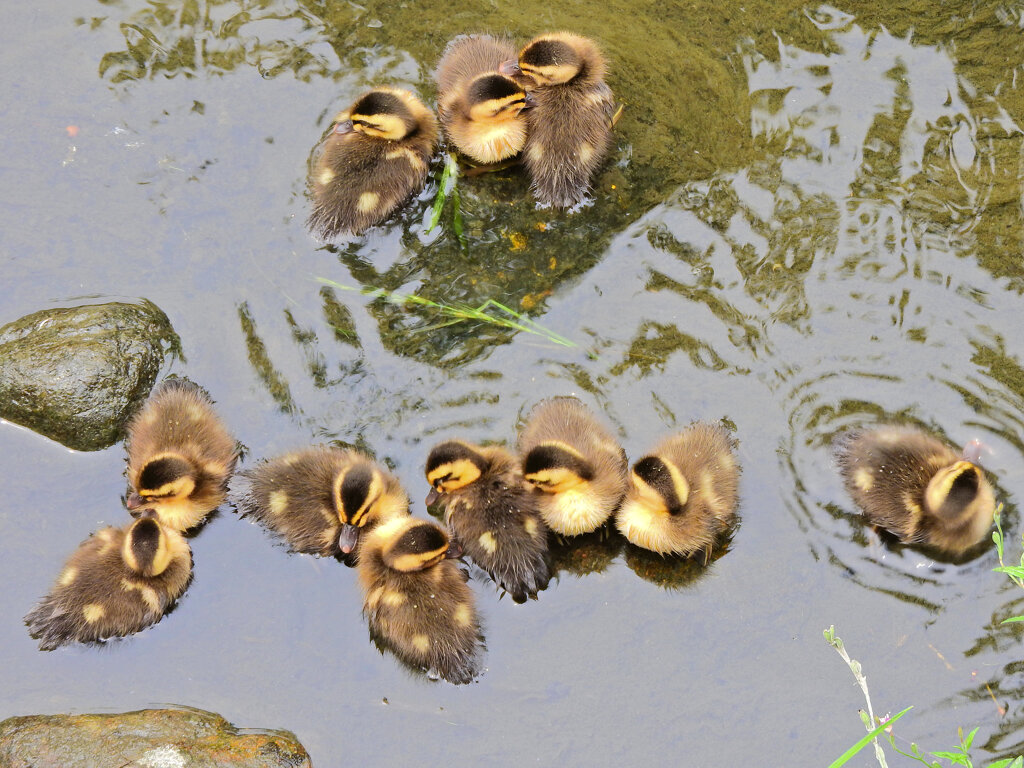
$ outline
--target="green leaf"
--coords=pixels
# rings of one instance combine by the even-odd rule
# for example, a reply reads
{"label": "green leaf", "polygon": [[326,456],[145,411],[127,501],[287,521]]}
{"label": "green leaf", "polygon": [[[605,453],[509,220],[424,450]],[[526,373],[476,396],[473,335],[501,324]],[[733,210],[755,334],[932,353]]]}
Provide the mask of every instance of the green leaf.
{"label": "green leaf", "polygon": [[1003,624],[1024,621],[1024,616],[1016,616],[1004,620],[1000,623]]}
{"label": "green leaf", "polygon": [[846,763],[892,724],[894,723],[910,710],[914,706],[909,706],[903,710],[875,728],[864,736],[855,744],[829,765],[829,768],[838,768]]}

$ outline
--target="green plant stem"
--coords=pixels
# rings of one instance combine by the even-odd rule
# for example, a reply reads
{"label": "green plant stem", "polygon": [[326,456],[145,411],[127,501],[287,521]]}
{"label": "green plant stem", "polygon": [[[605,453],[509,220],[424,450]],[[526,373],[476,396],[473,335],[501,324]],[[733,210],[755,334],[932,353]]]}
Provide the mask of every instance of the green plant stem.
{"label": "green plant stem", "polygon": [[[864,695],[867,707],[867,719],[863,718],[867,731],[872,732],[876,723],[866,679],[862,672],[862,668],[859,662],[852,659],[847,653],[842,640],[835,633],[834,624],[830,626],[823,634],[825,639],[840,654],[853,674]],[[872,738],[876,758],[881,768],[888,768],[883,751],[876,738]]]}

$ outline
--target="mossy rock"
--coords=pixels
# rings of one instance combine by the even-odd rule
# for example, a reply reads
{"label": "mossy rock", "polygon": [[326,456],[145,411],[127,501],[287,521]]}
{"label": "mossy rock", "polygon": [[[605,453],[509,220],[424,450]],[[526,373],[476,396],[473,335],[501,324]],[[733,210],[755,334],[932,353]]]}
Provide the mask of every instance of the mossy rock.
{"label": "mossy rock", "polygon": [[247,729],[242,733],[220,715],[190,708],[144,710],[119,714],[43,715],[12,717],[0,723],[0,765],[10,768],[65,768],[105,766],[147,766],[151,768],[214,768],[218,766],[233,766],[237,768],[311,768],[312,764],[306,751],[291,732],[280,730],[268,731]]}
{"label": "mossy rock", "polygon": [[167,352],[180,352],[180,342],[164,312],[145,299],[136,304],[118,302],[45,310],[30,314],[0,328],[0,416],[77,450],[100,450],[119,440],[126,422],[150,392]]}

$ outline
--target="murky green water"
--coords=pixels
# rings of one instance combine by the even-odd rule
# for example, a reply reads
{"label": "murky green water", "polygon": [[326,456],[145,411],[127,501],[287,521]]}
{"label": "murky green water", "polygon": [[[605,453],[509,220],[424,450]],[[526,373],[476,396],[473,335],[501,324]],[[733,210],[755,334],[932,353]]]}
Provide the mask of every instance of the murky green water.
{"label": "murky green water", "polygon": [[[575,392],[610,418],[632,456],[695,417],[734,423],[743,463],[741,525],[727,552],[705,571],[687,565],[674,572],[610,545],[587,554],[606,568],[579,577],[568,571],[535,603],[499,602],[490,583],[473,583],[487,628],[487,670],[478,683],[459,688],[414,677],[369,644],[353,572],[333,563],[289,555],[226,509],[192,541],[197,577],[177,610],[153,630],[111,646],[40,653],[20,622],[77,543],[101,524],[122,523],[123,448],[76,454],[12,425],[0,425],[0,618],[0,713],[112,711],[172,702],[216,710],[240,725],[292,728],[320,766],[430,761],[469,765],[737,764],[825,765],[861,736],[859,690],[820,632],[832,623],[868,673],[876,711],[916,705],[897,732],[933,750],[951,746],[957,726],[978,727],[977,762],[1024,751],[1020,630],[999,620],[1024,611],[1024,595],[994,572],[994,550],[964,564],[937,563],[914,551],[884,548],[860,523],[827,456],[828,440],[843,427],[891,418],[920,423],[955,442],[983,439],[1013,537],[1019,541],[1016,493],[1024,478],[1024,366],[1021,178],[1024,3],[877,5],[591,3],[437,4],[254,2],[79,2],[11,5],[0,33],[6,107],[0,117],[0,242],[5,264],[0,323],[84,296],[147,297],[169,314],[186,356],[172,367],[210,388],[224,417],[255,457],[330,438],[366,447],[393,465],[415,500],[427,493],[420,468],[431,443],[445,436],[512,440],[518,417],[540,397]],[[601,40],[611,62],[610,84],[627,107],[592,207],[572,216],[536,210],[517,171],[461,181],[469,248],[461,250],[450,226],[424,234],[433,185],[395,221],[359,240],[324,247],[305,233],[304,177],[310,150],[333,114],[372,82],[402,83],[433,99],[430,70],[450,35],[483,30],[524,34],[567,27]],[[478,322],[449,325],[435,310],[405,308],[319,283],[316,277],[475,306],[495,298],[576,343],[574,348]],[[680,583],[670,592],[634,573]]]}

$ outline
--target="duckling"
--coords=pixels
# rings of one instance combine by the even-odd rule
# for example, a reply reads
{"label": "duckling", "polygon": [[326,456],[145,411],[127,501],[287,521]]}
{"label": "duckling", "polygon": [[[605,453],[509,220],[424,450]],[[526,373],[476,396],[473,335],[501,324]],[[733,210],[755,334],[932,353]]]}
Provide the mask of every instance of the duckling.
{"label": "duckling", "polygon": [[540,513],[548,527],[559,534],[573,536],[594,531],[603,524],[622,502],[628,487],[628,464],[624,451],[611,434],[582,402],[573,397],[559,397],[543,401],[534,407],[520,436],[518,445],[525,480],[539,490]]}
{"label": "duckling", "polygon": [[165,380],[128,424],[127,431],[128,477],[131,491],[126,500],[126,507],[134,514],[145,508],[155,509],[164,524],[181,531],[193,528],[222,503],[225,497],[227,482],[234,469],[238,456],[238,445],[214,411],[212,401],[204,389],[185,379],[173,378]]}
{"label": "duckling", "polygon": [[469,683],[479,674],[482,651],[480,628],[472,593],[466,584],[464,575],[450,558],[448,535],[435,523],[402,516],[380,524],[366,535],[360,549],[358,576],[364,595],[364,612],[372,634],[406,664],[437,675],[455,684]]}
{"label": "duckling", "polygon": [[111,527],[102,529],[83,542],[69,559],[52,590],[25,618],[31,636],[40,640],[40,650],[52,650],[67,643],[99,641],[111,637],[133,634],[159,621],[186,589],[192,577],[192,559],[190,547],[180,533],[164,523],[153,510],[144,510],[134,522],[122,529]]}
{"label": "duckling", "polygon": [[283,540],[296,552],[341,558],[350,565],[354,564],[361,529],[396,516],[408,516],[409,500],[398,479],[368,457],[357,451],[320,445],[293,452],[262,463],[239,474],[243,483],[248,482],[248,488],[232,487],[232,499],[243,515],[251,516]]}
{"label": "duckling", "polygon": [[690,555],[703,549],[706,563],[717,540],[734,522],[738,496],[738,465],[733,454],[733,443],[725,429],[717,425],[698,422],[661,442],[652,452],[635,463],[631,475],[632,485],[626,500],[616,516],[616,524],[620,532],[635,545],[662,554]]}
{"label": "duckling", "polygon": [[546,587],[550,578],[547,538],[548,529],[540,515],[536,498],[524,480],[515,457],[504,449],[494,446],[482,447],[459,441],[447,441],[434,447],[428,457],[425,470],[426,477],[432,488],[426,502],[428,506],[440,499],[445,503],[445,520],[454,539],[468,556],[482,568],[519,604]]}
{"label": "duckling", "polygon": [[530,92],[533,104],[527,114],[528,136],[523,156],[532,181],[534,193],[542,204],[565,208],[579,204],[588,193],[593,175],[610,149],[614,96],[605,82],[606,63],[597,45],[587,38],[566,31],[538,36],[522,49],[517,60],[504,62],[499,70],[502,74],[511,75]]}
{"label": "duckling", "polygon": [[427,178],[428,165],[438,138],[436,117],[411,93],[405,89],[378,87],[362,95],[348,108],[337,115],[328,134],[317,150],[310,179],[313,206],[306,225],[325,239],[341,233],[359,234],[369,227],[381,222],[412,194],[422,188]]}
{"label": "duckling", "polygon": [[487,35],[458,36],[449,42],[435,72],[438,89],[438,107],[441,126],[460,152],[479,163],[492,164],[517,155],[522,149],[527,139],[527,125],[522,110],[528,106],[529,99],[523,88],[512,79],[497,72],[502,63],[515,56],[515,50],[510,42]]}
{"label": "duckling", "polygon": [[896,426],[882,426],[874,429],[854,430],[841,435],[834,444],[835,457],[847,491],[870,522],[892,533],[905,543],[925,545],[952,556],[961,555],[983,540],[991,525],[995,506],[993,491],[982,470],[936,438],[916,428]]}

